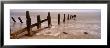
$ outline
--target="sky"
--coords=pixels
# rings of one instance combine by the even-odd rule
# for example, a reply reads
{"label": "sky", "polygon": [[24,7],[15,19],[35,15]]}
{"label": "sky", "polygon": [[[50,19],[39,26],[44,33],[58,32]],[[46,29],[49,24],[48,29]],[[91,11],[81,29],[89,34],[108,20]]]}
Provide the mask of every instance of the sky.
{"label": "sky", "polygon": [[42,12],[75,12],[88,13],[89,11],[89,13],[93,12],[91,13],[99,12],[100,14],[101,10],[102,9],[10,9],[10,15],[23,15],[26,11],[30,11],[31,13]]}
{"label": "sky", "polygon": [[28,10],[29,11],[36,12],[40,11],[38,12],[49,12],[47,11],[54,12],[100,12],[102,10],[98,9],[12,9],[9,11],[14,12],[24,12]]}

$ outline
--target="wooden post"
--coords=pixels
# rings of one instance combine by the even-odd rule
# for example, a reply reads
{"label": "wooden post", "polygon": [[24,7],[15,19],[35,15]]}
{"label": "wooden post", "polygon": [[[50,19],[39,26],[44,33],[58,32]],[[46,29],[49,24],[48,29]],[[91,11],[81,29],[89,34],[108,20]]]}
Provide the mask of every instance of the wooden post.
{"label": "wooden post", "polygon": [[71,15],[72,17],[73,19],[73,15]]}
{"label": "wooden post", "polygon": [[74,21],[76,17],[76,16],[75,14],[74,17]]}
{"label": "wooden post", "polygon": [[37,27],[37,29],[41,28],[41,24],[40,21],[41,23],[40,15],[37,15],[37,23],[39,23]]}
{"label": "wooden post", "polygon": [[67,20],[69,20],[69,13],[68,16]]}
{"label": "wooden post", "polygon": [[70,18],[71,20],[71,16],[70,14]]}
{"label": "wooden post", "polygon": [[26,35],[31,36],[32,36],[32,31],[31,33],[32,29],[30,28],[31,26],[31,20],[30,16],[29,11],[26,11],[26,20],[27,18],[26,22],[28,34]]}
{"label": "wooden post", "polygon": [[58,25],[60,25],[60,14],[58,14]]}
{"label": "wooden post", "polygon": [[70,15],[71,17],[72,20],[72,15]]}
{"label": "wooden post", "polygon": [[65,23],[65,13],[64,16],[63,22]]}
{"label": "wooden post", "polygon": [[14,22],[16,22],[14,18],[12,17],[11,17]]}
{"label": "wooden post", "polygon": [[23,23],[20,17],[17,18],[19,19],[21,23]]}
{"label": "wooden post", "polygon": [[52,24],[51,23],[51,19],[50,12],[48,12],[48,17],[47,15],[48,23],[48,27],[50,28]]}

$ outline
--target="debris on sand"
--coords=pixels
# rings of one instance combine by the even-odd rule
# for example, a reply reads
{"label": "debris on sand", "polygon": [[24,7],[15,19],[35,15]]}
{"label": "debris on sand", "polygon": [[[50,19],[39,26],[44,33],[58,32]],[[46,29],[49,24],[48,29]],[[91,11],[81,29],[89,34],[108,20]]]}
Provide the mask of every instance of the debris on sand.
{"label": "debris on sand", "polygon": [[84,34],[89,34],[86,32],[84,32]]}
{"label": "debris on sand", "polygon": [[64,34],[68,34],[69,33],[63,32]]}

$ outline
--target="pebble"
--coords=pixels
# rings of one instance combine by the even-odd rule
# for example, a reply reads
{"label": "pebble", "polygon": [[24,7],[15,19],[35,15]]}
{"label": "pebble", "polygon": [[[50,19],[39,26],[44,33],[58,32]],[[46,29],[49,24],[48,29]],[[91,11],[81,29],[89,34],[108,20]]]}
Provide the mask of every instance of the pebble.
{"label": "pebble", "polygon": [[89,34],[86,32],[84,32],[84,34]]}

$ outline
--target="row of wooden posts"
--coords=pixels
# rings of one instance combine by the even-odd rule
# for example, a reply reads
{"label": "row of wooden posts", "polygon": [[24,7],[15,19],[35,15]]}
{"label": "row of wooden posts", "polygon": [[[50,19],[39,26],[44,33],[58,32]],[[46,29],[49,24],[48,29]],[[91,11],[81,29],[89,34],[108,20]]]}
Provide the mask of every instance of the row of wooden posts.
{"label": "row of wooden posts", "polygon": [[[33,27],[37,26],[37,29],[40,29],[41,27],[41,23],[46,22],[44,21],[48,21],[48,26],[50,29],[51,25],[52,27],[51,20],[50,12],[48,12],[48,15],[46,19],[42,20],[40,19],[40,15],[37,15],[37,23],[35,23],[31,25],[31,20],[30,16],[29,11],[26,11],[26,24],[28,26],[24,28],[15,32],[11,32],[11,38],[15,38],[13,39],[18,38],[19,38],[17,35],[21,34],[26,31],[29,33],[23,35],[25,35],[32,36],[33,35],[32,30]],[[15,22],[16,22],[14,18],[12,16],[12,20]],[[22,21],[21,18],[19,16],[19,20]],[[22,23],[24,22],[20,22]]]}
{"label": "row of wooden posts", "polygon": [[[46,22],[44,21],[48,21],[48,27],[50,28],[52,26],[51,19],[50,12],[48,12],[48,15],[46,19],[42,20],[40,19],[40,15],[37,15],[37,23],[31,25],[31,20],[30,16],[29,11],[26,11],[26,23],[27,27],[24,28],[15,32],[11,33],[13,39],[14,38],[18,38],[17,35],[25,31],[29,32],[27,34],[28,36],[32,36],[33,35],[32,32],[32,28],[36,26],[37,26],[37,29],[40,29],[41,27],[41,23]],[[74,18],[75,21],[76,15],[70,15],[68,14],[67,20],[69,20],[73,18]],[[60,25],[60,14],[58,14],[58,25]],[[66,18],[64,13],[64,17],[63,21],[65,24],[65,20]],[[23,23],[20,17],[18,17],[19,21],[22,23]],[[14,22],[16,22],[14,18],[12,17],[11,17]]]}
{"label": "row of wooden posts", "polygon": [[[75,21],[76,15],[70,15],[70,19],[69,17],[69,13],[68,16],[67,20],[74,18]],[[41,15],[37,15],[37,22],[40,22],[41,21],[40,16]],[[58,14],[58,24],[60,24],[60,14]],[[22,19],[19,17],[18,18],[21,23],[23,23]],[[11,17],[14,23],[15,22],[16,22],[14,18],[12,17]],[[65,23],[65,13],[64,16],[63,22]],[[49,13],[48,14],[49,16]],[[28,19],[28,18],[27,17],[27,19]]]}
{"label": "row of wooden posts", "polygon": [[[70,17],[68,13],[67,21],[68,20],[69,20],[73,18],[74,18],[75,21],[76,15],[70,15]],[[60,14],[58,14],[58,25],[60,25]],[[65,18],[66,20],[65,15],[65,13],[64,16],[63,23],[65,23]]]}

